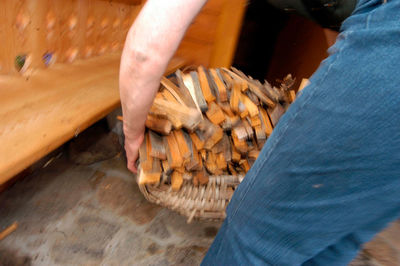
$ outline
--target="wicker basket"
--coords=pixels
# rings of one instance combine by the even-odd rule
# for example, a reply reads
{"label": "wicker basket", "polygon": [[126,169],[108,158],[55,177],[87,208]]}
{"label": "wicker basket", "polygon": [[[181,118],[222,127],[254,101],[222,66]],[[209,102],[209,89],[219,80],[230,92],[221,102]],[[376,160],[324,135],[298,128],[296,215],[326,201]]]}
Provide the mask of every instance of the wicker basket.
{"label": "wicker basket", "polygon": [[147,185],[139,185],[139,188],[147,200],[151,202],[173,210],[188,218],[187,222],[190,223],[194,218],[198,219],[215,220],[223,220],[226,216],[225,210],[232,196],[234,191],[243,179],[243,176],[211,176],[209,180],[208,184],[204,186],[195,186],[190,182],[185,183],[179,192],[172,191],[171,186],[162,184],[157,186]]}

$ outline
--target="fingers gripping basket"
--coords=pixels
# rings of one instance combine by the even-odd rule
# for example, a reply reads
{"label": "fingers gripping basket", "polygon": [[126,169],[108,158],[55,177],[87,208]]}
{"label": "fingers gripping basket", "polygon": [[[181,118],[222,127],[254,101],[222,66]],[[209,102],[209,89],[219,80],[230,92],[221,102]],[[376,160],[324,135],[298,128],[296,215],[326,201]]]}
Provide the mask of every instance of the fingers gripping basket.
{"label": "fingers gripping basket", "polygon": [[163,78],[160,89],[151,108],[146,123],[146,131],[144,140],[139,150],[140,162],[138,178],[139,188],[147,200],[176,211],[187,217],[189,222],[195,218],[206,219],[224,219],[226,207],[236,189],[256,159],[266,140],[281,116],[296,96],[291,88],[295,82],[289,75],[283,79],[280,88],[272,87],[267,81],[263,84],[235,69],[205,69],[200,67],[195,71],[184,73],[178,70],[171,79]]}

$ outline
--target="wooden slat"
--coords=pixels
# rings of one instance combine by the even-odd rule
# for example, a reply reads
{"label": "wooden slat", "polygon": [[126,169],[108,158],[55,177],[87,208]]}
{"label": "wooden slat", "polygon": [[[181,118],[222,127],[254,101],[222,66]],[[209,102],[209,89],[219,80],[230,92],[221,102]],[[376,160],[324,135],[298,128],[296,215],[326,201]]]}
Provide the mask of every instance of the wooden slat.
{"label": "wooden slat", "polygon": [[208,71],[202,66],[199,66],[197,70],[200,84],[203,94],[204,97],[207,102],[208,103],[209,103],[215,100],[215,97],[211,91],[206,72]]}
{"label": "wooden slat", "polygon": [[150,129],[163,135],[169,135],[172,129],[172,125],[170,121],[166,119],[159,118],[151,115],[148,115],[145,123],[146,127],[147,127]]}
{"label": "wooden slat", "polygon": [[[55,65],[51,68],[44,70],[38,70],[27,79],[23,77],[0,75],[0,97],[1,101],[0,110],[0,153],[0,185],[10,178],[59,146],[119,106],[118,77],[120,54],[109,55],[75,63],[70,65]],[[176,67],[179,61],[183,64],[182,59],[176,59],[170,65]]]}
{"label": "wooden slat", "polygon": [[175,137],[173,133],[169,135],[164,137],[164,145],[166,150],[167,158],[169,164],[171,168],[178,168],[183,166],[183,159],[180,153],[179,147]]}
{"label": "wooden slat", "polygon": [[207,110],[208,108],[206,100],[205,101],[204,96],[201,87],[198,74],[194,71],[193,70],[190,74],[192,80],[194,91],[195,96],[197,103],[199,106],[202,112],[208,111]]}
{"label": "wooden slat", "polygon": [[175,170],[172,174],[171,179],[171,187],[173,191],[179,191],[183,183],[183,179],[182,174],[178,171]]}
{"label": "wooden slat", "polygon": [[209,105],[208,112],[207,110],[206,114],[209,120],[213,123],[218,125],[224,122],[225,120],[225,116],[223,112],[219,106],[214,102],[211,102]]}
{"label": "wooden slat", "polygon": [[269,117],[267,113],[264,109],[260,108],[260,111],[259,116],[262,123],[262,127],[265,131],[265,134],[268,136],[272,133],[273,127]]}
{"label": "wooden slat", "polygon": [[163,160],[167,159],[166,158],[166,154],[165,147],[164,148],[162,137],[161,137],[157,134],[151,131],[149,131],[149,138],[151,146],[151,148],[149,152],[150,156]]}
{"label": "wooden slat", "polygon": [[160,98],[156,97],[150,110],[151,113],[158,115],[167,117],[176,128],[179,129],[181,125],[187,129],[192,130],[200,123],[201,119],[201,114],[197,109],[193,108],[189,108],[183,105],[165,100]]}
{"label": "wooden slat", "polygon": [[184,163],[188,160],[189,160],[191,156],[191,151],[190,153],[191,148],[187,142],[186,142],[183,131],[181,130],[175,130],[173,133],[177,142],[181,157],[182,157]]}
{"label": "wooden slat", "polygon": [[224,84],[217,73],[218,72],[214,69],[210,69],[211,76],[210,74],[210,76],[213,80],[217,88],[219,97],[219,101],[224,102],[226,102],[228,99],[226,88]]}

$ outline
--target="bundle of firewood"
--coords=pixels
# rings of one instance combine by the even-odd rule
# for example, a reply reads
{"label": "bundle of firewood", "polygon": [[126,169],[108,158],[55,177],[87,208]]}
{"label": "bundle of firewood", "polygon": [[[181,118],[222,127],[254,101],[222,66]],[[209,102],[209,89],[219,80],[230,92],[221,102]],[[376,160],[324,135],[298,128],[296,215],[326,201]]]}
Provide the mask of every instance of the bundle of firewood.
{"label": "bundle of firewood", "polygon": [[292,89],[295,80],[289,75],[282,80],[279,88],[272,86],[267,82],[262,83],[247,76],[235,68],[229,70],[224,68],[208,70],[200,66],[196,71],[177,71],[174,76],[169,79],[164,77],[147,119],[145,138],[140,148],[140,169],[138,181],[140,185],[170,185],[173,191],[179,191],[184,182],[190,182],[195,186],[208,184],[209,176],[218,175],[245,175],[257,158],[263,145],[281,116],[295,97],[295,93]]}

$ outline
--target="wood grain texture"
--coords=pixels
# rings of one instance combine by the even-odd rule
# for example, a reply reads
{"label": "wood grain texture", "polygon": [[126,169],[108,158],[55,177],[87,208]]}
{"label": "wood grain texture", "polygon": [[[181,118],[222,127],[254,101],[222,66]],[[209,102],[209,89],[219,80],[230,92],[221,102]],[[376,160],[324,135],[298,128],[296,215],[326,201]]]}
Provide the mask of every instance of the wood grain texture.
{"label": "wood grain texture", "polygon": [[[10,178],[79,133],[114,109],[119,106],[118,78],[120,54],[113,54],[78,62],[68,65],[55,65],[51,68],[37,71],[29,77],[0,75],[0,97],[1,101],[0,110],[0,146],[0,185]],[[168,71],[169,74],[184,63],[181,59],[176,59],[171,61]]]}
{"label": "wood grain texture", "polygon": [[245,8],[246,0],[209,0],[187,31],[183,40],[178,49],[177,54],[192,64],[208,66],[230,66],[232,61],[234,52],[236,48],[237,39],[241,28],[242,20]]}
{"label": "wood grain texture", "polygon": [[247,0],[225,0],[219,19],[217,28],[216,37],[213,48],[210,61],[210,67],[229,67],[232,63],[234,52],[236,48],[237,40],[240,32],[245,9]]}

